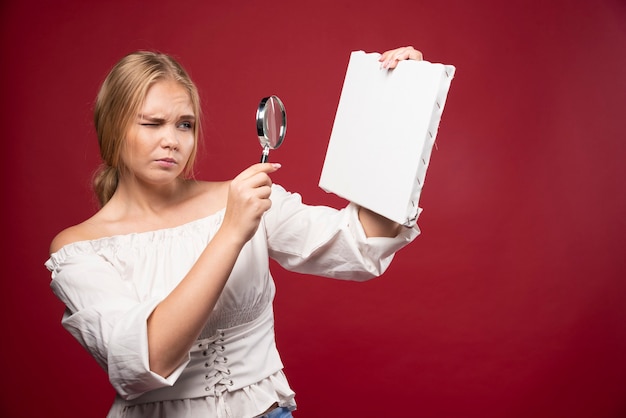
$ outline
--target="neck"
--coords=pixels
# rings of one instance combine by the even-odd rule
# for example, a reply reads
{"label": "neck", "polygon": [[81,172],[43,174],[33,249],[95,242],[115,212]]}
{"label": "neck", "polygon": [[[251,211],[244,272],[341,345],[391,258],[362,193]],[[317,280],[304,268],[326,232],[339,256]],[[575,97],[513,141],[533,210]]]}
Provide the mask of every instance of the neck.
{"label": "neck", "polygon": [[177,207],[185,198],[188,187],[188,181],[178,178],[172,182],[160,185],[156,184],[148,184],[141,182],[135,178],[129,179],[120,179],[118,186],[110,201],[110,203],[125,212],[127,216],[145,216],[150,217],[156,215],[161,215],[169,210]]}

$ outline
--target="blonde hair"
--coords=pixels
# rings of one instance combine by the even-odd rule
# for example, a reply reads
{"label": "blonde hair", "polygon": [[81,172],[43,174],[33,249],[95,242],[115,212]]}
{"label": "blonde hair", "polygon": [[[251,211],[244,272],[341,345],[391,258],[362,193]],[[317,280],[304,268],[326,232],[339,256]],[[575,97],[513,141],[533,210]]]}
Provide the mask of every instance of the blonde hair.
{"label": "blonde hair", "polygon": [[113,195],[117,187],[120,173],[122,169],[121,150],[124,145],[126,134],[144,102],[148,89],[158,81],[166,79],[178,82],[188,92],[196,119],[194,126],[194,147],[182,174],[187,177],[192,176],[197,153],[200,124],[200,101],[197,88],[183,67],[173,57],[162,53],[146,51],[137,51],[124,57],[112,68],[101,87],[96,100],[94,114],[94,122],[99,144],[102,163],[94,175],[92,185],[100,206],[104,206]]}

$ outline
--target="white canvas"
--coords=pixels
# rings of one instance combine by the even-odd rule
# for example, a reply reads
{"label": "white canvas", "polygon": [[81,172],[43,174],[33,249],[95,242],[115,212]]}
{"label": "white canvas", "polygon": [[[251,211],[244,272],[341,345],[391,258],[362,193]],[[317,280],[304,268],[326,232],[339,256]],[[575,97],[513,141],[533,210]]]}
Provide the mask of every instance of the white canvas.
{"label": "white canvas", "polygon": [[419,210],[419,200],[441,116],[455,70],[455,66],[413,60],[401,61],[394,70],[382,69],[378,60],[381,54],[354,50],[351,54],[320,179],[319,184],[321,188],[358,204],[406,226],[414,226]]}

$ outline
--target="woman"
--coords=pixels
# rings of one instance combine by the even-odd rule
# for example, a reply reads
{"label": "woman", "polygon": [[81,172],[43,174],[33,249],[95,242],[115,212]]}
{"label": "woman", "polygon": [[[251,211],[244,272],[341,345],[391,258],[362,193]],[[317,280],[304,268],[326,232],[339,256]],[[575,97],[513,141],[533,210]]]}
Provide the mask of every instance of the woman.
{"label": "woman", "polygon": [[[271,183],[270,175],[281,167],[275,163],[254,164],[229,182],[202,182],[191,178],[198,140],[200,108],[197,89],[183,68],[168,55],[136,51],[118,62],[104,81],[95,104],[95,122],[103,164],[93,183],[102,208],[92,217],[59,233],[52,242],[46,267],[52,272],[51,290],[67,305],[62,323],[107,372],[117,395],[108,417],[259,417],[290,417],[296,405],[274,342],[272,304],[275,288],[269,269],[269,256],[291,271],[362,281],[384,273],[394,253],[416,237],[419,230],[405,228],[351,203],[344,210],[303,205],[299,196]],[[385,52],[381,57],[381,67],[394,68],[400,59],[421,59],[421,53],[410,46]],[[387,237],[373,240],[367,237]]]}

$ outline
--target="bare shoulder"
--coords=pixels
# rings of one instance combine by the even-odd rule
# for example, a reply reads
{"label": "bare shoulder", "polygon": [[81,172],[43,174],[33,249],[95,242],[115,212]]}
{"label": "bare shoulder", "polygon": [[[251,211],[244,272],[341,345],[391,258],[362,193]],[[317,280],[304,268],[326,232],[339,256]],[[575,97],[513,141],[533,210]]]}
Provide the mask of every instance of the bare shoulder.
{"label": "bare shoulder", "polygon": [[50,252],[51,254],[56,252],[65,246],[80,241],[85,241],[99,237],[98,236],[97,228],[94,222],[94,217],[93,217],[79,224],[66,228],[56,235],[53,239],[50,246]]}
{"label": "bare shoulder", "polygon": [[158,214],[138,216],[137,214],[130,214],[125,209],[125,205],[121,205],[113,199],[90,218],[83,222],[67,228],[56,235],[50,246],[50,253],[55,253],[63,247],[76,242],[94,240],[106,237],[131,233],[139,233],[159,229],[173,227],[211,215],[218,212],[226,207],[230,181],[221,181],[215,182],[194,180],[187,182],[187,187],[180,193],[178,198],[171,202],[167,208],[160,210]]}

